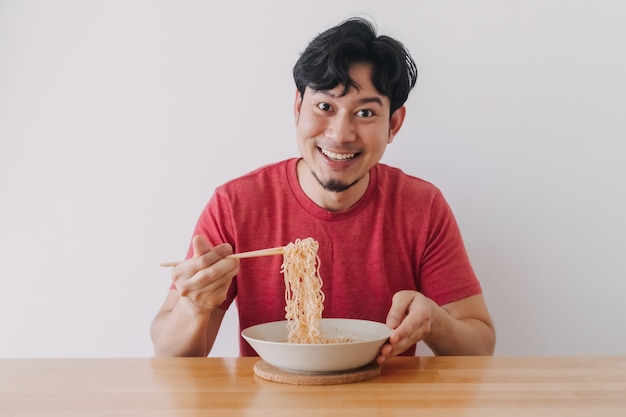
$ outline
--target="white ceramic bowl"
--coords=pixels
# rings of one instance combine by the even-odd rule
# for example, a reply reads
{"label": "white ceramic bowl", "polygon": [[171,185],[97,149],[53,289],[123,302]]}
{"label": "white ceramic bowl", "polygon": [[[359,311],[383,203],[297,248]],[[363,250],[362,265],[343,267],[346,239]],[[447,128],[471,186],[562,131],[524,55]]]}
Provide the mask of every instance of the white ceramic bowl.
{"label": "white ceramic bowl", "polygon": [[391,331],[385,324],[366,320],[322,318],[321,323],[321,330],[324,337],[331,338],[339,337],[352,339],[354,342],[314,344],[299,344],[286,342],[288,334],[287,321],[270,322],[252,326],[242,331],[242,335],[266,363],[291,372],[310,373],[337,372],[358,368],[366,365],[375,359],[380,349],[389,337]]}

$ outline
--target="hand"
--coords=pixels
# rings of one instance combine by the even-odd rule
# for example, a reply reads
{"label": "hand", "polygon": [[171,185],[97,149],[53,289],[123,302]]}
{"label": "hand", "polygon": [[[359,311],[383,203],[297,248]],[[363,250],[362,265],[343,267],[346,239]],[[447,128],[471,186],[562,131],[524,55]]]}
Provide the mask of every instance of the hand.
{"label": "hand", "polygon": [[383,346],[377,359],[377,363],[383,363],[386,359],[400,354],[405,351],[414,344],[423,339],[428,335],[431,329],[433,314],[433,301],[416,291],[405,290],[395,293],[392,300],[392,305],[388,314],[386,322],[387,326],[394,330],[390,336],[388,342]]}
{"label": "hand", "polygon": [[239,272],[239,261],[235,259],[225,259],[225,257],[233,253],[232,248],[229,244],[221,244],[212,249],[203,236],[194,236],[192,242],[194,257],[186,260],[175,267],[172,272],[172,279],[180,295],[190,301],[192,305],[197,311],[209,313],[224,302],[232,279]]}

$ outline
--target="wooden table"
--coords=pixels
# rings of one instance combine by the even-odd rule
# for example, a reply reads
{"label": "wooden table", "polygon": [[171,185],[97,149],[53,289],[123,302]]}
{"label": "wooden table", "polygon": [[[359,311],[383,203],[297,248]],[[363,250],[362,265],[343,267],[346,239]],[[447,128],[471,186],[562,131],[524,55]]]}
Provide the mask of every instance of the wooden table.
{"label": "wooden table", "polygon": [[394,358],[384,364],[380,375],[367,381],[349,384],[322,386],[304,386],[278,383],[259,378],[253,374],[253,367],[258,358],[85,359],[0,359],[0,416],[52,416],[75,417],[118,416],[265,416],[278,417],[334,416],[482,416],[567,417],[586,416],[601,417],[626,416],[626,357],[541,358],[493,357],[448,357]]}

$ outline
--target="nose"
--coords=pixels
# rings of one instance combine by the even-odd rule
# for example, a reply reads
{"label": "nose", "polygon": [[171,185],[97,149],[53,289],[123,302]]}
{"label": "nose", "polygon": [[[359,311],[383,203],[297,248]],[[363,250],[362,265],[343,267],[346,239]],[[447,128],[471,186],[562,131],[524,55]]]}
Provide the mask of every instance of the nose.
{"label": "nose", "polygon": [[343,113],[336,113],[330,120],[327,126],[326,132],[326,136],[331,139],[338,142],[350,142],[356,140],[356,133],[354,123],[350,114]]}

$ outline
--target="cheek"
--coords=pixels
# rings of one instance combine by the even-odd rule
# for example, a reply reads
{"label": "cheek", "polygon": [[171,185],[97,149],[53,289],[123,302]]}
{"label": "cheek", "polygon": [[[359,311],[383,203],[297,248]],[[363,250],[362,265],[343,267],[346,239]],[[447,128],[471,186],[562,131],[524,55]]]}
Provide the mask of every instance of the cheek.
{"label": "cheek", "polygon": [[360,131],[360,136],[364,141],[368,142],[370,146],[374,148],[385,147],[389,142],[390,137],[389,135],[389,131],[387,128],[378,126],[367,126],[366,128]]}
{"label": "cheek", "polygon": [[299,138],[309,138],[318,135],[325,130],[323,124],[318,118],[305,114],[301,114],[297,124],[297,130]]}

